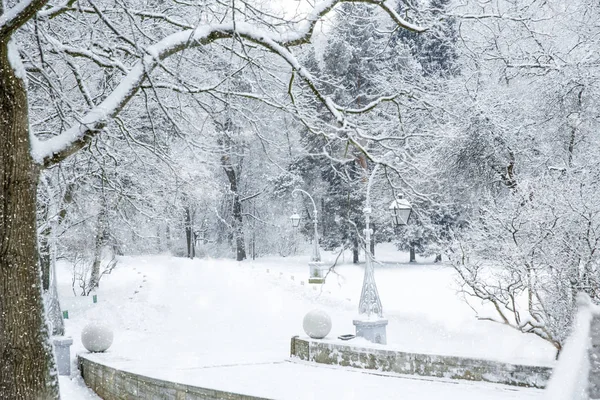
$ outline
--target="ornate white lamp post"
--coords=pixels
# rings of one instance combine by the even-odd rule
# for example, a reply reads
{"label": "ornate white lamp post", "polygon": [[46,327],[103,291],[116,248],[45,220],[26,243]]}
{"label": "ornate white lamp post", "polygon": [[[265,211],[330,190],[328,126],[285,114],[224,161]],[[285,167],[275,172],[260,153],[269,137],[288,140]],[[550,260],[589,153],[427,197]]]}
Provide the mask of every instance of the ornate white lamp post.
{"label": "ornate white lamp post", "polygon": [[[311,261],[309,263],[309,283],[321,284],[325,282],[324,272],[319,249],[318,238],[318,219],[317,217],[318,213],[315,201],[309,193],[301,189],[293,189],[292,194],[294,197],[299,192],[307,196],[311,201],[313,205],[313,214],[314,234],[313,253],[311,257]],[[290,218],[294,227],[298,227],[300,222],[300,216],[297,214],[293,214]]]}
{"label": "ornate white lamp post", "polygon": [[[366,262],[362,290],[359,305],[359,317],[352,321],[356,329],[356,337],[363,337],[371,342],[383,344],[387,344],[386,328],[389,321],[383,317],[382,307],[374,277],[374,262],[373,257],[370,251],[370,246],[372,230],[370,228],[370,215],[372,211],[370,204],[370,193],[372,184],[379,167],[377,163],[371,174],[368,183],[364,212],[365,218],[365,246]],[[393,211],[394,221],[402,221],[405,225],[408,220],[412,208],[409,202],[403,199],[396,199],[389,208]]]}

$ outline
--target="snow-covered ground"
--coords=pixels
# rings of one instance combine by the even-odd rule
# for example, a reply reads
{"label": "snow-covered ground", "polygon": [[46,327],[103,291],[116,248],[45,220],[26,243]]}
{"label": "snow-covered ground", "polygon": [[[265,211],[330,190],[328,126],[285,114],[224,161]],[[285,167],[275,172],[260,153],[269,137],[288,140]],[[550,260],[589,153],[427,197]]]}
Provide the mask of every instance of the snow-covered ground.
{"label": "snow-covered ground", "polygon": [[[91,297],[76,297],[72,294],[70,271],[65,264],[58,271],[62,308],[69,311],[68,334],[76,339],[71,354],[84,351],[79,339],[81,329],[89,319],[101,319],[113,327],[115,334],[114,344],[106,354],[96,355],[99,361],[124,369],[163,379],[274,398],[298,399],[309,398],[369,398],[367,387],[377,389],[375,398],[386,398],[421,399],[438,398],[443,391],[445,399],[499,399],[540,397],[541,391],[477,383],[424,379],[389,377],[336,368],[317,367],[288,362],[290,337],[303,334],[302,319],[306,312],[317,307],[327,311],[334,322],[330,340],[343,333],[354,333],[352,322],[359,301],[363,270],[362,265],[339,264],[323,286],[308,285],[308,257],[270,257],[240,263],[230,260],[192,260],[163,256],[123,258],[112,273],[103,277],[98,293],[98,303],[93,305]],[[377,257],[387,262],[376,267],[376,277],[388,326],[388,347],[417,352],[468,356],[517,363],[548,365],[553,363],[554,351],[546,342],[495,323],[475,319],[472,310],[457,296],[453,270],[445,266],[422,263],[409,265],[405,255],[383,244],[377,248]],[[294,378],[298,382],[312,382],[291,390],[288,380]],[[325,261],[333,261],[334,255],[324,254]]]}
{"label": "snow-covered ground", "polygon": [[73,374],[74,376],[71,377],[61,376],[59,380],[60,390],[62,400],[101,400],[93,391],[85,386],[85,383],[81,377]]}

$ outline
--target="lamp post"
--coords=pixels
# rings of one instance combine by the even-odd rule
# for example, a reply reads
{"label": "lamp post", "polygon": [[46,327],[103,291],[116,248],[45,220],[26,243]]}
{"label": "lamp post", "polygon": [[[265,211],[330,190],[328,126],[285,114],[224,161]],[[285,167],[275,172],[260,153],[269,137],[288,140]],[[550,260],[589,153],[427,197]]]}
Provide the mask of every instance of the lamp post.
{"label": "lamp post", "polygon": [[[370,192],[374,178],[381,164],[377,164],[374,168],[369,178],[365,203],[365,207],[363,211],[365,216],[365,248],[366,260],[365,271],[359,305],[359,317],[352,321],[356,329],[356,337],[362,337],[374,343],[387,344],[386,328],[389,321],[383,317],[382,307],[374,277],[374,262],[373,257],[370,251],[370,246],[372,230],[370,228],[370,215],[372,211],[370,204]],[[404,199],[399,199],[394,201],[390,207],[393,211],[395,220],[407,222],[412,208],[406,199],[400,204],[405,208],[391,206]],[[405,211],[408,206],[408,212]]]}
{"label": "lamp post", "polygon": [[[309,283],[321,284],[325,282],[324,272],[319,249],[318,236],[318,213],[315,201],[309,193],[301,189],[294,189],[292,192],[292,196],[297,196],[297,193],[301,193],[307,196],[311,201],[313,205],[313,214],[314,236],[313,251],[309,265]],[[300,216],[297,214],[293,214],[290,218],[294,227],[298,227],[300,222]]]}

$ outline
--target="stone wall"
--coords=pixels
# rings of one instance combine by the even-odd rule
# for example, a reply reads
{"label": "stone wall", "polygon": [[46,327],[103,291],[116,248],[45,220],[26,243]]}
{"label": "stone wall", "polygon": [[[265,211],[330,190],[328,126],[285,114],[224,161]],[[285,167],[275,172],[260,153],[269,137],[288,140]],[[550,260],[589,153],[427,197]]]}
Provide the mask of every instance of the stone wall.
{"label": "stone wall", "polygon": [[301,360],[325,364],[336,365],[394,373],[456,379],[463,379],[475,381],[484,381],[511,385],[544,388],[552,372],[551,367],[518,365],[484,360],[447,356],[420,354],[331,343],[325,341],[309,339],[301,339],[297,336],[292,338],[291,347],[291,356]]}
{"label": "stone wall", "polygon": [[79,368],[86,384],[104,400],[142,399],[147,400],[159,399],[164,400],[267,400],[267,399],[216,390],[191,386],[152,378],[115,369],[88,359],[83,355],[78,355]]}

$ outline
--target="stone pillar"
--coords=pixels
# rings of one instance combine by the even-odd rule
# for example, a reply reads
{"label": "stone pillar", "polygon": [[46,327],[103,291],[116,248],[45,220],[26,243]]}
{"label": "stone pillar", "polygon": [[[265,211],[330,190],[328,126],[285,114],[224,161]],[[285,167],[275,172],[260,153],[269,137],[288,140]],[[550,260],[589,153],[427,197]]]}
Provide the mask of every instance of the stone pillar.
{"label": "stone pillar", "polygon": [[70,347],[73,343],[72,338],[68,337],[60,336],[56,336],[52,338],[52,339],[56,360],[56,364],[59,375],[70,375]]}
{"label": "stone pillar", "polygon": [[322,262],[318,261],[310,261],[309,264],[309,284],[321,284],[325,283],[325,279],[326,269],[327,269]]}
{"label": "stone pillar", "polygon": [[370,320],[367,319],[363,320],[357,319],[352,321],[356,329],[356,336],[364,338],[371,342],[385,345],[387,343],[386,328],[388,323],[388,319],[384,319]]}

